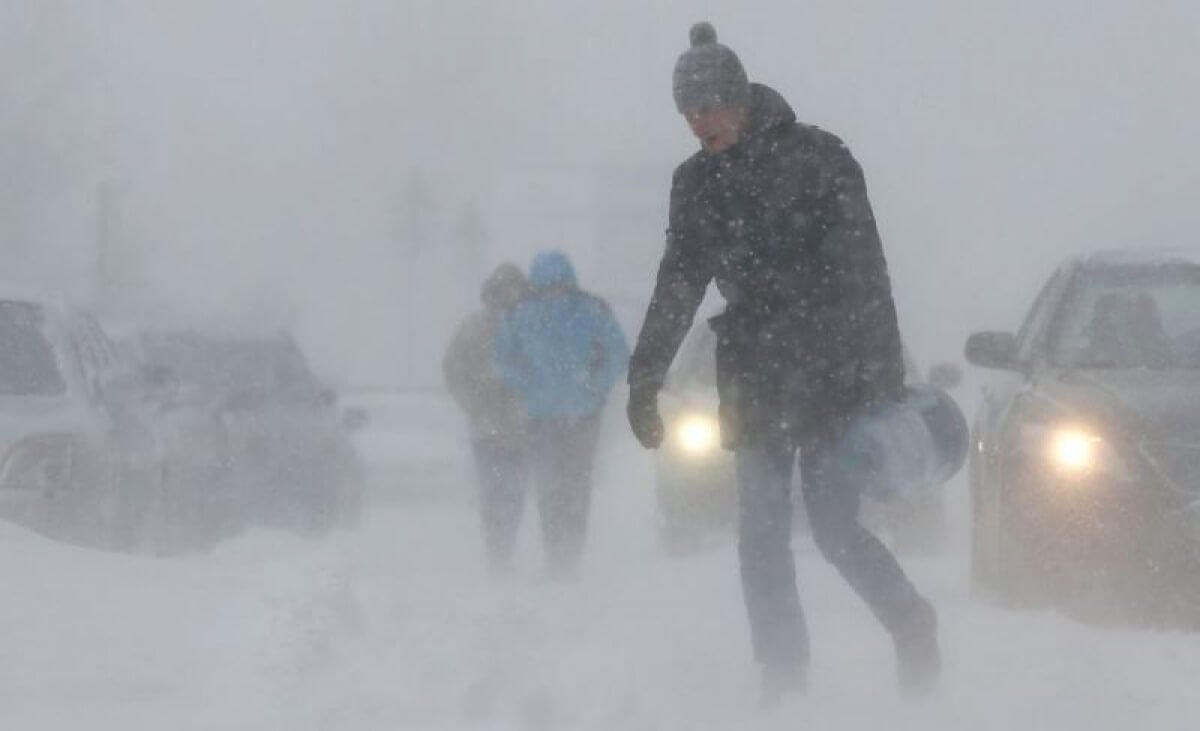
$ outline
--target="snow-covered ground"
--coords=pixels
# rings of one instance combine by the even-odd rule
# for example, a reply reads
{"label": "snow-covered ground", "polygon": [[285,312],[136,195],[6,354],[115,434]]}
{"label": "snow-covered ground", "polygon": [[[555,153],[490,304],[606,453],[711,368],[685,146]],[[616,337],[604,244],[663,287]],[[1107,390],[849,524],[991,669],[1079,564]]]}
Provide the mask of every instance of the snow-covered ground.
{"label": "snow-covered ground", "polygon": [[464,495],[407,503],[388,499],[370,511],[360,529],[320,542],[262,532],[228,543],[209,556],[162,561],[105,554],[55,544],[18,528],[0,524],[0,729],[19,731],[181,729],[279,731],[574,729],[670,731],[816,729],[1192,729],[1200,718],[1200,636],[1085,626],[1051,613],[1017,613],[984,606],[970,599],[962,554],[904,562],[941,611],[947,675],[935,696],[908,702],[896,693],[890,642],[844,584],[800,541],[801,588],[814,637],[813,683],[809,693],[768,710],[759,708],[732,546],[725,542],[689,559],[668,559],[656,551],[645,457],[623,446],[608,450],[598,485],[590,559],[579,582],[563,585],[542,580],[531,513],[516,575],[493,581],[482,571],[474,513]]}

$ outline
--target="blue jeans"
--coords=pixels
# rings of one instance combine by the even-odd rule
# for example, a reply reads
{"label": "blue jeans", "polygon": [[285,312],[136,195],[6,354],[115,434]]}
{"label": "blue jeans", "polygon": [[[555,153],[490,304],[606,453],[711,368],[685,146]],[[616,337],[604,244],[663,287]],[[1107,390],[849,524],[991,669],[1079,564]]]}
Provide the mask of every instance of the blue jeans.
{"label": "blue jeans", "polygon": [[568,577],[575,573],[584,551],[592,493],[593,465],[599,435],[600,419],[599,413],[577,416],[543,417],[531,421],[531,463],[537,490],[537,496],[547,567],[552,575]]}
{"label": "blue jeans", "polygon": [[[809,638],[797,591],[794,559],[790,545],[792,518],[791,482],[798,449],[789,446],[760,444],[743,446],[735,453],[739,489],[739,551],[742,582],[756,660],[768,671],[790,672],[806,669],[809,659]],[[855,485],[845,483],[831,467],[833,440],[826,436],[809,437],[799,447],[803,497],[815,543],[826,559],[832,563],[894,637],[906,634],[928,604],[918,594],[889,550],[858,522],[859,494]]]}

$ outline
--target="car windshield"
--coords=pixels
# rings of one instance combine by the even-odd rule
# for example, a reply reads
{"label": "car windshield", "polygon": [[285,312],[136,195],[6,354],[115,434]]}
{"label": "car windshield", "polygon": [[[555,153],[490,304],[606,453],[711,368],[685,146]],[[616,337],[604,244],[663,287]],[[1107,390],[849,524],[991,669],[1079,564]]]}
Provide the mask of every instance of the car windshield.
{"label": "car windshield", "polygon": [[148,362],[170,366],[182,382],[196,386],[212,396],[219,397],[234,391],[252,390],[274,403],[311,405],[319,401],[320,387],[299,350],[291,341],[284,338],[249,339],[208,337],[189,334],[153,334],[142,337],[142,347]]}
{"label": "car windshield", "polygon": [[688,381],[690,385],[703,387],[710,386],[715,388],[717,383],[715,362],[716,336],[710,329],[704,326],[702,331],[694,334],[694,338],[689,338],[689,345],[694,346],[682,352],[676,360],[681,370],[680,382]]}
{"label": "car windshield", "polygon": [[41,307],[33,303],[5,301],[0,303],[0,395],[57,395],[66,391],[66,385],[53,347],[47,336],[45,328],[45,314]]}
{"label": "car windshield", "polygon": [[1079,368],[1113,368],[1200,369],[1200,266],[1181,262],[1164,262],[1160,264],[1135,267],[1112,268],[1084,273],[1065,302],[1051,340],[1050,361],[1057,366]]}

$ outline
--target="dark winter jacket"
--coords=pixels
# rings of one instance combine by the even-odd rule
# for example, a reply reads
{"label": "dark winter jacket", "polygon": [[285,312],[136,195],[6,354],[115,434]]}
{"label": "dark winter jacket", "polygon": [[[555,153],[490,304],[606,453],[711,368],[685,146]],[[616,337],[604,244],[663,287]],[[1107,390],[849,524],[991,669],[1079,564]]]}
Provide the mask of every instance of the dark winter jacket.
{"label": "dark winter jacket", "polygon": [[472,437],[478,439],[523,440],[526,435],[526,419],[523,408],[513,390],[501,380],[493,365],[493,351],[498,327],[505,313],[525,295],[524,277],[516,280],[500,269],[484,284],[482,296],[486,309],[471,316],[460,325],[447,349],[442,364],[445,383],[452,396],[467,415]]}
{"label": "dark winter jacket", "polygon": [[625,375],[629,354],[628,345],[616,319],[604,301],[579,289],[570,261],[561,253],[549,252],[535,257],[530,274],[531,295],[509,313],[498,331],[495,358],[497,369],[504,381],[518,393],[530,417],[585,416],[602,410],[610,389]]}
{"label": "dark winter jacket", "polygon": [[830,133],[797,122],[789,104],[772,89],[755,84],[748,133],[737,145],[715,155],[700,151],[674,172],[666,247],[659,269],[656,286],[630,365],[629,382],[633,391],[656,393],[712,279],[728,304],[724,313],[710,321],[718,337],[717,368],[724,442],[731,447],[779,434],[795,438],[823,424],[839,423],[864,404],[901,391],[904,371],[896,317],[887,268],[861,169],[842,142]]}

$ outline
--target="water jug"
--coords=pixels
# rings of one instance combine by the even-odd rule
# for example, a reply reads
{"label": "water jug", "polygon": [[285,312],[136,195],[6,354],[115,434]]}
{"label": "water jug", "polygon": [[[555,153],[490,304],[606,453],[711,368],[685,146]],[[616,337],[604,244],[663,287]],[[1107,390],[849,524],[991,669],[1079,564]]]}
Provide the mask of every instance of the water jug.
{"label": "water jug", "polygon": [[936,387],[921,384],[906,386],[906,396],[901,401],[885,403],[853,418],[836,449],[836,462],[846,479],[871,498],[884,501],[904,500],[941,485],[961,469],[969,449],[970,432],[964,415],[951,397]]}

